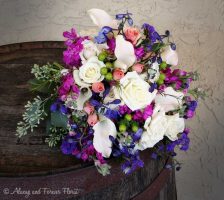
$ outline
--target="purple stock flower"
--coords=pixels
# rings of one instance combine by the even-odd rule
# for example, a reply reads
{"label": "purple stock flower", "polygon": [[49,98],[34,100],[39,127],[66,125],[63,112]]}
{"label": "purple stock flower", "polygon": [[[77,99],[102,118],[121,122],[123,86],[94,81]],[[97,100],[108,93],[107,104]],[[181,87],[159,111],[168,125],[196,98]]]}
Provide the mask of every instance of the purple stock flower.
{"label": "purple stock flower", "polygon": [[114,52],[116,45],[115,38],[112,38],[107,40],[107,44],[109,48],[108,50],[112,52]]}
{"label": "purple stock flower", "polygon": [[137,58],[137,60],[139,60],[143,58],[145,54],[144,49],[143,47],[138,47],[140,48],[135,48],[135,54]]}
{"label": "purple stock flower", "polygon": [[133,120],[140,122],[143,122],[144,120],[143,116],[143,112],[140,110],[136,110],[134,114],[133,115]]}
{"label": "purple stock flower", "polygon": [[123,106],[119,106],[119,113],[122,115],[126,114],[130,114],[132,112],[130,108],[126,105],[121,105]]}
{"label": "purple stock flower", "polygon": [[143,115],[143,119],[145,120],[150,116],[152,116],[153,112],[153,105],[151,104],[147,106],[144,110]]}
{"label": "purple stock flower", "polygon": [[61,151],[65,154],[67,155],[72,154],[72,152],[76,149],[77,145],[77,144],[73,139],[72,137],[68,136],[62,141],[61,147]]}

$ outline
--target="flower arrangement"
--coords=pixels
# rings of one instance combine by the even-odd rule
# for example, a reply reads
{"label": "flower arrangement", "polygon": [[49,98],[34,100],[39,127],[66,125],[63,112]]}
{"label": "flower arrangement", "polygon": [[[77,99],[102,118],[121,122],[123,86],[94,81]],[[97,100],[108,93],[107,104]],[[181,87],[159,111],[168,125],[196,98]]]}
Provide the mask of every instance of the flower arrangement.
{"label": "flower arrangement", "polygon": [[[98,26],[100,30],[97,36],[79,36],[74,28],[64,33],[66,49],[63,53],[64,66],[57,63],[49,64],[42,66],[34,65],[31,72],[36,77],[29,82],[32,90],[40,94],[25,106],[26,110],[23,116],[23,121],[19,122],[17,128],[17,136],[21,137],[27,134],[29,130],[33,130],[45,118],[48,135],[47,140],[50,147],[59,146],[63,154],[71,155],[84,161],[94,161],[97,170],[104,175],[109,174],[110,167],[106,160],[111,157],[118,157],[122,158],[121,168],[127,175],[145,164],[140,157],[139,152],[151,147],[153,153],[150,155],[155,159],[165,155],[175,156],[174,148],[178,147],[185,152],[189,146],[189,129],[185,127],[185,119],[193,118],[197,105],[197,99],[204,94],[198,89],[189,89],[190,82],[197,80],[198,76],[197,72],[188,72],[174,67],[178,65],[178,57],[175,44],[170,41],[170,32],[166,31],[164,35],[160,35],[153,26],[146,23],[140,28],[133,26],[132,13],[117,14],[115,19],[101,9],[90,9],[88,13],[94,24]],[[179,168],[178,163],[173,164]]]}

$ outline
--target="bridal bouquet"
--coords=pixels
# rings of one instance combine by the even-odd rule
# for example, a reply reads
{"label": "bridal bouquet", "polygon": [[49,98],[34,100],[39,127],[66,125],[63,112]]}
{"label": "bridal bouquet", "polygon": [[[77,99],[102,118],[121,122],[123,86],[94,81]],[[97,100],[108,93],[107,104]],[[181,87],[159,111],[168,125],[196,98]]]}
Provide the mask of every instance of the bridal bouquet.
{"label": "bridal bouquet", "polygon": [[198,78],[198,74],[194,72],[187,72],[176,67],[178,63],[178,57],[175,44],[170,41],[170,32],[166,31],[164,35],[160,35],[152,25],[145,23],[140,27],[133,26],[132,13],[117,14],[114,19],[104,11],[99,9],[90,9],[88,13],[94,24],[100,28],[97,36],[79,36],[74,28],[64,33],[66,49],[63,53],[64,66],[57,63],[49,64],[42,66],[34,65],[31,72],[36,77],[29,82],[32,90],[39,93],[33,101],[27,103],[25,112],[22,121],[18,123],[17,132],[18,137],[22,137],[37,127],[41,120],[45,120],[48,136],[46,141],[50,147],[59,146],[63,154],[71,155],[84,161],[93,161],[98,171],[104,175],[109,174],[110,167],[106,160],[111,157],[120,157],[122,161],[121,168],[127,175],[143,165],[139,152],[149,148],[153,149],[151,156],[155,159],[165,155],[175,156],[174,148],[178,147],[185,152],[189,146],[189,129],[185,128],[185,119],[194,117],[198,97],[202,92],[198,89],[189,89],[190,83]]}

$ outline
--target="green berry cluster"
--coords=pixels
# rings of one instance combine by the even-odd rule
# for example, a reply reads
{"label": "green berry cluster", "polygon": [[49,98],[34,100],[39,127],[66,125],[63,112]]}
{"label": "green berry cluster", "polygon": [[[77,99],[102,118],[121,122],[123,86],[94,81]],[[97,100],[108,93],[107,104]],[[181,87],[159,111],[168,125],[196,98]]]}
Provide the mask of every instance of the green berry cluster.
{"label": "green berry cluster", "polygon": [[130,128],[133,132],[136,132],[139,128],[138,124],[137,122],[132,120],[132,115],[130,114],[126,114],[124,117],[124,119],[120,121],[119,127],[119,131],[123,133],[123,132],[128,131],[126,130]]}

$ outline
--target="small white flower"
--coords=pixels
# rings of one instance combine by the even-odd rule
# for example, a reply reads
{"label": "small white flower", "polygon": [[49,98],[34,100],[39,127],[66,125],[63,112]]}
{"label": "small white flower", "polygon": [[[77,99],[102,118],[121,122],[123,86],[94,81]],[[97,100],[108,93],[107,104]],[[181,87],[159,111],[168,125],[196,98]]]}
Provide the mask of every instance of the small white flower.
{"label": "small white flower", "polygon": [[95,56],[94,56],[90,58],[86,61],[86,63],[82,65],[79,69],[80,70],[74,70],[73,72],[73,76],[75,81],[79,86],[86,87],[91,86],[92,83],[99,82],[103,80],[104,78],[105,77],[101,75],[100,71],[102,67],[105,67],[104,63],[98,60],[99,59]]}
{"label": "small white flower", "polygon": [[135,72],[128,72],[120,81],[120,94],[121,98],[128,107],[133,111],[143,108],[150,104],[154,99],[156,95],[157,91],[158,90],[154,90],[153,93],[149,92],[150,85],[146,82],[134,71]]}
{"label": "small white flower", "polygon": [[174,141],[178,139],[177,135],[179,134],[177,133],[180,133],[184,131],[185,125],[184,118],[180,118],[179,115],[179,113],[176,114],[171,116],[166,116],[167,120],[167,128],[166,133],[165,135],[172,141]]}
{"label": "small white flower", "polygon": [[175,66],[178,64],[178,55],[176,51],[177,50],[173,50],[170,45],[168,47],[167,45],[164,49],[163,47],[162,50],[161,56],[162,60],[166,62],[167,64]]}
{"label": "small white flower", "polygon": [[140,150],[143,150],[149,148],[154,147],[154,145],[164,138],[165,133],[167,129],[167,120],[164,109],[163,108],[157,105],[154,109],[153,111],[153,115],[146,120],[144,126],[145,131],[144,131],[140,140],[137,148]]}
{"label": "small white flower", "polygon": [[82,42],[83,48],[83,50],[79,53],[81,54],[79,54],[83,64],[90,58],[94,56],[97,56],[99,53],[99,51],[96,44],[93,41],[89,40],[85,39],[87,40],[85,40]]}
{"label": "small white flower", "polygon": [[156,82],[159,78],[160,74],[159,69],[159,64],[156,62],[154,62],[151,66],[149,70],[148,69],[149,77],[149,81],[152,83]]}
{"label": "small white flower", "polygon": [[185,95],[181,92],[176,92],[172,87],[168,87],[166,88],[165,88],[164,92],[160,94],[157,94],[155,98],[155,103],[158,104],[164,108],[165,112],[172,111],[178,109],[182,106],[182,100],[184,96]]}
{"label": "small white flower", "polygon": [[114,137],[116,137],[117,133],[116,127],[114,123],[109,119],[105,117],[101,116],[100,117],[100,121],[96,123],[93,127],[94,131],[93,145],[97,152],[101,153],[103,157],[108,158],[110,157],[112,150],[112,143],[110,139],[109,138],[110,135]]}

